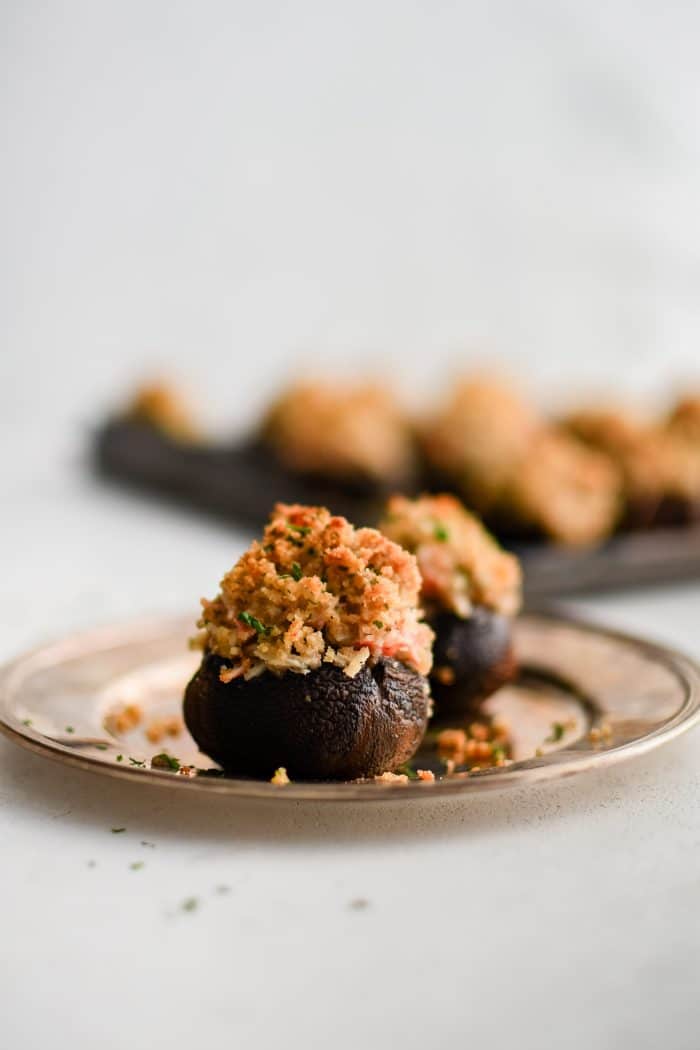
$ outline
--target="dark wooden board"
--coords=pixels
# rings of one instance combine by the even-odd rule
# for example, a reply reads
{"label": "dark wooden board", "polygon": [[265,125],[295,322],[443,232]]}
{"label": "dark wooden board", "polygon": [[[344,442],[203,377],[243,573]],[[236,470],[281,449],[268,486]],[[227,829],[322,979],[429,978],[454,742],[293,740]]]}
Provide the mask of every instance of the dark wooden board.
{"label": "dark wooden board", "polygon": [[[257,529],[265,522],[275,501],[326,505],[358,524],[375,524],[386,493],[369,495],[294,476],[281,468],[265,450],[255,443],[214,446],[182,445],[148,425],[119,419],[107,422],[95,435],[94,460],[99,475],[202,512]],[[523,559],[527,599],[559,597],[572,594],[687,580],[700,577],[700,526],[694,525],[621,534],[595,548],[578,551],[543,543],[508,544]]]}

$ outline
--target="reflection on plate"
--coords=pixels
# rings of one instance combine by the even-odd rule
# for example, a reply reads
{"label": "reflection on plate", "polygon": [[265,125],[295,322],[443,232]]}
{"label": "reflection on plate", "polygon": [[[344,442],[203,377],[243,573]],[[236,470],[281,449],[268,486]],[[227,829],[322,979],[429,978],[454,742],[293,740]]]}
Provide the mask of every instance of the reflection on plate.
{"label": "reflection on plate", "polygon": [[[518,681],[495,694],[485,705],[489,714],[507,720],[511,728],[512,764],[468,773],[449,773],[435,750],[434,735],[430,733],[412,765],[435,771],[436,781],[323,783],[294,781],[283,786],[223,775],[196,747],[186,731],[178,728],[183,688],[199,658],[187,650],[186,641],[192,627],[190,618],[153,620],[76,635],[19,658],[0,672],[0,728],[9,738],[41,754],[95,771],[177,789],[216,792],[242,797],[323,800],[413,799],[515,786],[585,770],[637,755],[670,739],[697,722],[700,715],[700,671],[690,660],[662,647],[553,614],[529,613],[518,619],[516,645],[523,670]],[[176,757],[173,768],[150,768],[151,759],[162,751]],[[132,706],[140,712],[141,718],[117,717]],[[176,767],[191,767],[192,777]],[[148,740],[144,727],[157,739]]]}

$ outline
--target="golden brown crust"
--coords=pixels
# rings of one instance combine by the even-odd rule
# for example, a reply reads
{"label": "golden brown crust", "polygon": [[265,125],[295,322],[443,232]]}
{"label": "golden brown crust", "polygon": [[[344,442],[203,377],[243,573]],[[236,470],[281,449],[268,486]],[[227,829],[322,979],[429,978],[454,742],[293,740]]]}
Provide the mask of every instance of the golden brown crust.
{"label": "golden brown crust", "polygon": [[581,410],[570,415],[562,422],[566,429],[591,447],[607,454],[620,470],[627,503],[633,507],[644,506],[652,513],[666,498],[695,501],[700,495],[700,444],[696,451],[687,439],[694,427],[694,405],[690,400],[680,404],[666,426],[635,417],[632,413],[614,407],[592,410]]}
{"label": "golden brown crust", "polygon": [[177,441],[196,441],[201,439],[202,434],[191,407],[180,391],[165,382],[153,382],[141,386],[134,395],[124,414],[127,419],[146,423],[160,430]]}
{"label": "golden brown crust", "polygon": [[357,530],[342,517],[332,515],[324,508],[278,504],[260,542],[254,542],[222,580],[220,592],[213,601],[202,600],[201,643],[205,649],[230,661],[227,677],[253,677],[264,671],[305,673],[326,663],[336,664],[352,677],[366,662],[373,663],[381,657],[396,658],[424,675],[430,669],[432,632],[420,619],[418,604],[420,577],[415,558],[376,530],[367,528]]}
{"label": "golden brown crust", "polygon": [[394,399],[384,388],[371,384],[356,386],[334,386],[317,382],[303,382],[294,385],[272,406],[263,425],[263,437],[283,463],[291,470],[347,480],[368,479],[376,481],[399,482],[411,469],[413,454],[409,429]]}
{"label": "golden brown crust", "polygon": [[518,611],[521,601],[521,574],[518,559],[504,551],[476,518],[468,512],[456,497],[446,494],[435,496],[425,496],[412,500],[402,496],[395,496],[389,501],[379,528],[389,538],[416,555],[423,582],[422,598],[425,605],[449,610],[462,617],[469,616],[474,606],[483,606],[511,616]]}
{"label": "golden brown crust", "polygon": [[461,384],[425,436],[426,455],[435,469],[458,487],[468,505],[496,520],[543,533],[556,541],[571,545],[585,544],[602,539],[613,530],[620,512],[620,481],[617,469],[608,457],[550,426],[511,388],[499,382],[480,378]]}

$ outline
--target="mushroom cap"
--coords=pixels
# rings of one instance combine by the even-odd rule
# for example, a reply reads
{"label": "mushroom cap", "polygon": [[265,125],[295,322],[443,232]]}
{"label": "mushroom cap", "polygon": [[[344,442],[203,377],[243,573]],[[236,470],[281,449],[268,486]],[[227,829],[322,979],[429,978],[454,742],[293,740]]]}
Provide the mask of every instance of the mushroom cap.
{"label": "mushroom cap", "polygon": [[435,632],[433,671],[431,675],[431,690],[435,701],[436,713],[439,719],[473,714],[474,705],[486,698],[515,676],[517,667],[512,641],[512,621],[510,617],[498,613],[478,605],[467,619],[463,619],[450,612],[441,612],[429,621]]}
{"label": "mushroom cap", "polygon": [[335,665],[325,664],[307,674],[287,673],[278,676],[268,671],[248,680],[238,678],[223,684],[219,675],[228,662],[208,652],[185,691],[184,714],[187,727],[201,750],[231,773],[268,779],[277,767],[284,766],[292,779],[353,779],[389,771],[412,758],[424,735],[430,710],[430,693],[427,679],[396,660],[383,658],[373,666],[365,665],[352,679]]}

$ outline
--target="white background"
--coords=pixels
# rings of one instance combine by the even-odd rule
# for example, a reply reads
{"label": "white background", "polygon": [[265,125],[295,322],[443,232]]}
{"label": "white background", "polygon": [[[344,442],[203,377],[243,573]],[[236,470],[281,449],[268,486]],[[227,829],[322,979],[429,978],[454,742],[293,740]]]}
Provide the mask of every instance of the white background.
{"label": "white background", "polygon": [[[82,626],[153,612],[193,608],[240,550],[244,536],[93,483],[83,460],[91,425],[139,376],[161,369],[181,375],[213,423],[234,429],[252,418],[269,391],[299,364],[391,370],[419,409],[451,369],[494,354],[548,398],[563,390],[614,389],[647,399],[698,373],[700,247],[697,13],[690,4],[534,2],[416,3],[6,2],[2,5],[2,233],[0,237],[0,468],[2,472],[0,656]],[[0,743],[3,915],[0,954],[0,1042],[3,1047],[154,1048],[194,1042],[259,1047],[448,1046],[479,1041],[498,1047],[696,1048],[699,1024],[698,734],[628,768],[515,796],[412,808],[254,808],[161,796],[53,767]],[[699,654],[697,586],[589,600],[577,607]],[[200,900],[192,914],[179,907],[189,895]]]}

